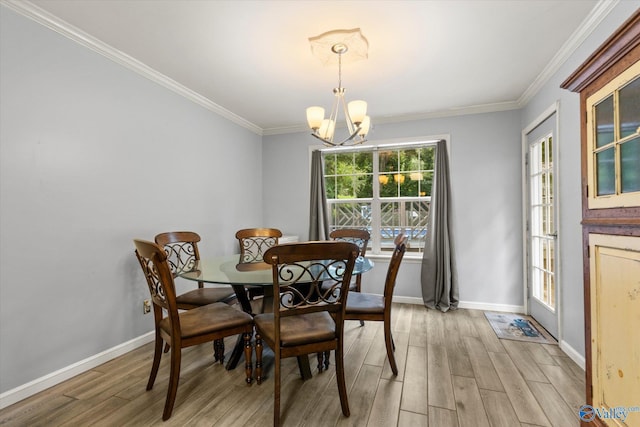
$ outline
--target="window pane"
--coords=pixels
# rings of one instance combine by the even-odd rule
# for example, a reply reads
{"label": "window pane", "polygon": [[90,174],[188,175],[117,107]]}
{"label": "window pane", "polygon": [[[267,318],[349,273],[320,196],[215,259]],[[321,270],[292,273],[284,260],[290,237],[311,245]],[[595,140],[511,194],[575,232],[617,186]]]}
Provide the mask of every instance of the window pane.
{"label": "window pane", "polygon": [[[409,251],[422,252],[426,234],[434,172],[433,168],[435,145],[420,147],[405,147],[383,148],[378,151],[372,150],[368,147],[360,151],[356,148],[346,152],[325,152],[325,181],[328,207],[330,212],[330,225],[331,229],[350,228],[368,228],[372,236],[372,253],[376,253],[392,251],[394,238],[402,231],[408,238],[407,247]],[[371,229],[375,225],[381,224],[379,229]],[[380,190],[374,193],[374,187]]]}
{"label": "window pane", "polygon": [[614,139],[614,125],[613,102],[613,94],[595,106],[596,128],[597,126],[596,139],[596,147],[601,147],[612,142]]}
{"label": "window pane", "polygon": [[336,174],[351,174],[355,173],[355,168],[353,158],[354,157],[353,153],[342,153],[336,155]]}
{"label": "window pane", "polygon": [[610,148],[608,149],[596,154],[597,193],[599,195],[604,195],[615,194],[615,173],[614,152],[614,148]]}
{"label": "window pane", "polygon": [[624,138],[637,132],[640,125],[640,77],[623,87],[619,92],[620,139]]}
{"label": "window pane", "polygon": [[324,157],[324,174],[325,176],[330,175],[335,175],[336,171],[335,166],[336,162],[336,158],[335,154],[325,154]]}
{"label": "window pane", "polygon": [[351,198],[355,198],[355,189],[356,181],[355,177],[351,176],[338,176],[336,180],[337,187],[336,194],[336,198],[340,199]]}
{"label": "window pane", "polygon": [[621,162],[621,179],[622,193],[640,191],[640,137],[637,137],[622,144],[620,152]]}
{"label": "window pane", "polygon": [[333,199],[337,198],[336,191],[336,181],[334,176],[330,176],[332,177],[325,177],[325,190],[326,198],[329,199]]}
{"label": "window pane", "polygon": [[358,173],[373,173],[373,154],[370,150],[365,152],[358,152],[354,153],[354,161]]}
{"label": "window pane", "polygon": [[398,170],[398,159],[397,152],[389,150],[379,151],[379,172],[390,172]]}
{"label": "window pane", "polygon": [[337,201],[330,204],[330,221],[334,228],[366,228],[370,229],[371,221],[371,203],[365,202],[341,202]]}

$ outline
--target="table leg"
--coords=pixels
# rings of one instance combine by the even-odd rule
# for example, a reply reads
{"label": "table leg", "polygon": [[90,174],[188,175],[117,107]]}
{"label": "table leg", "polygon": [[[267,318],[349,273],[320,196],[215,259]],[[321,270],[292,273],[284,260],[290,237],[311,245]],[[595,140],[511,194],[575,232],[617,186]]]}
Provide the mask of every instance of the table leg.
{"label": "table leg", "polygon": [[[243,335],[239,335],[231,355],[226,365],[226,369],[229,370],[235,369],[240,359],[243,355],[244,351],[244,340],[242,336]],[[245,289],[244,285],[232,285],[237,297],[239,303],[244,311],[252,315],[252,308]]]}
{"label": "table leg", "polygon": [[297,357],[298,365],[301,377],[303,380],[307,380],[311,378],[312,376],[308,355],[302,355]]}
{"label": "table leg", "polygon": [[[240,359],[244,353],[244,342],[243,337],[239,335],[231,355],[227,363],[226,368],[228,370],[235,369]],[[232,285],[243,311],[253,315],[253,310],[249,300],[244,285]],[[297,357],[300,374],[303,380],[309,380],[312,376],[308,354]],[[273,301],[272,288],[265,285],[261,312],[271,312],[273,308]]]}

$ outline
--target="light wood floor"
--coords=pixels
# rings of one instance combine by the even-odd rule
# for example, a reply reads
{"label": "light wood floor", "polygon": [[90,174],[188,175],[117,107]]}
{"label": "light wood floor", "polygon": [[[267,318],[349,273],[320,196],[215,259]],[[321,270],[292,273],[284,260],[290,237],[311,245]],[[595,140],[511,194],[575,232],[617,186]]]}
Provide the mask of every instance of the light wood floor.
{"label": "light wood floor", "polygon": [[[419,306],[399,304],[393,307],[393,327],[399,376],[393,377],[386,357],[381,323],[367,322],[363,328],[355,321],[346,322],[345,364],[351,416],[346,418],[341,415],[333,362],[329,370],[319,374],[314,367],[313,378],[305,382],[300,379],[295,358],[283,360],[283,383],[282,412],[284,426],[428,426],[432,427],[535,426],[579,426],[578,409],[584,402],[584,372],[556,346],[497,339],[482,311],[464,310],[442,313]],[[149,344],[0,411],[0,424],[26,426],[139,426],[143,425],[184,426],[262,426],[271,424],[273,381],[270,377],[259,386],[254,383],[250,388],[244,384],[244,368],[228,371],[212,360],[212,346],[208,344],[184,350],[180,384],[172,418],[163,424],[161,419],[168,379],[167,354],[164,358],[153,391],[145,391],[152,358],[152,346]],[[274,371],[269,358],[266,362],[267,375]],[[232,348],[234,340],[227,340],[227,351]]]}

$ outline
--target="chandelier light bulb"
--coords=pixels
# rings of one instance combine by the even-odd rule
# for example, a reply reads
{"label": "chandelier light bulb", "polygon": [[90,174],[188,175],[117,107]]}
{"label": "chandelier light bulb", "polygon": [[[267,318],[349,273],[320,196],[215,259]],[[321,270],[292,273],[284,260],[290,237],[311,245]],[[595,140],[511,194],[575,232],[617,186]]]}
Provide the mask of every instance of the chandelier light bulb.
{"label": "chandelier light bulb", "polygon": [[361,124],[363,122],[366,115],[367,107],[367,103],[362,100],[355,100],[348,103],[348,109],[349,115],[353,123],[357,125]]}
{"label": "chandelier light bulb", "polygon": [[335,128],[335,121],[334,121],[330,119],[323,119],[320,127],[318,133],[320,137],[327,140],[331,140],[334,134]]}
{"label": "chandelier light bulb", "polygon": [[325,114],[324,108],[317,106],[314,106],[307,108],[306,112],[308,124],[311,129],[315,130],[319,129],[324,119],[324,112]]}

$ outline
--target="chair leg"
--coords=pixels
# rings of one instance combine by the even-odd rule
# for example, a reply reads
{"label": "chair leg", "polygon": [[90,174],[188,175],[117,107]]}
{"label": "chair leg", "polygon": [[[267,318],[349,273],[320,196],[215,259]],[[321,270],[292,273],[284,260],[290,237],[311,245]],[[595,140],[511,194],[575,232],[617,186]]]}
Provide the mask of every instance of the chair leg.
{"label": "chair leg", "polygon": [[249,386],[252,382],[252,359],[251,355],[252,351],[251,342],[251,338],[252,334],[250,332],[246,332],[242,335],[244,335],[244,340],[245,344],[244,348],[245,360],[245,367],[246,381]]}
{"label": "chair leg", "polygon": [[176,397],[179,379],[181,360],[181,347],[175,343],[171,348],[171,360],[169,384],[163,415],[163,421],[165,421],[171,417],[172,412]]}
{"label": "chair leg", "polygon": [[263,349],[262,338],[256,330],[255,337],[255,341],[256,363],[255,368],[257,385],[260,385],[262,381],[262,355]]}
{"label": "chair leg", "polygon": [[385,343],[387,354],[392,371],[394,375],[398,376],[398,370],[394,355],[395,347],[393,342],[393,338],[391,332],[390,323],[386,321],[384,323],[384,327]]}
{"label": "chair leg", "polygon": [[323,371],[324,367],[324,363],[323,358],[324,358],[324,354],[323,352],[319,352],[315,355],[317,356],[317,365],[318,371],[321,373]]}
{"label": "chair leg", "polygon": [[221,362],[219,363],[223,365],[225,356],[224,355],[225,348],[224,341],[223,339],[216,339],[218,340],[214,340],[213,344],[214,348],[214,360]]}
{"label": "chair leg", "polygon": [[342,411],[345,417],[350,417],[350,411],[348,402],[348,398],[345,379],[344,367],[343,352],[342,344],[340,341],[335,351],[336,376]]}
{"label": "chair leg", "polygon": [[325,351],[324,358],[324,367],[327,371],[330,365],[330,356],[331,352],[329,351]]}
{"label": "chair leg", "polygon": [[365,324],[363,320],[360,320],[360,325],[362,328]]}
{"label": "chair leg", "polygon": [[278,348],[274,350],[275,355],[275,359],[274,380],[274,418],[273,427],[280,427],[280,383],[281,367],[280,352]]}
{"label": "chair leg", "polygon": [[152,363],[152,367],[146,390],[151,390],[155,381],[158,371],[162,355],[163,342],[158,333],[156,337],[154,349],[154,358]]}
{"label": "chair leg", "polygon": [[168,353],[169,349],[170,349],[170,345],[167,343],[165,343],[164,349],[164,353]]}

